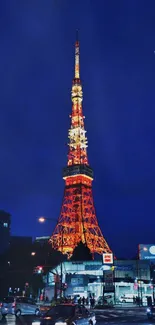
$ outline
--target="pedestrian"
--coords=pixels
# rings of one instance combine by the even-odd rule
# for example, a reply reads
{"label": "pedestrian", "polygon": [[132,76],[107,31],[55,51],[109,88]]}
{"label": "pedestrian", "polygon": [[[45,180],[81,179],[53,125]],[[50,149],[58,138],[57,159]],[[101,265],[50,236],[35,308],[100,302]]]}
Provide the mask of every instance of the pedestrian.
{"label": "pedestrian", "polygon": [[78,300],[78,304],[81,305],[81,296]]}
{"label": "pedestrian", "polygon": [[152,305],[152,297],[151,296],[147,296],[147,304],[150,308]]}
{"label": "pedestrian", "polygon": [[85,305],[85,297],[83,296],[82,300],[82,304]]}
{"label": "pedestrian", "polygon": [[90,299],[90,303],[92,309],[93,307],[94,309],[95,301],[94,297]]}

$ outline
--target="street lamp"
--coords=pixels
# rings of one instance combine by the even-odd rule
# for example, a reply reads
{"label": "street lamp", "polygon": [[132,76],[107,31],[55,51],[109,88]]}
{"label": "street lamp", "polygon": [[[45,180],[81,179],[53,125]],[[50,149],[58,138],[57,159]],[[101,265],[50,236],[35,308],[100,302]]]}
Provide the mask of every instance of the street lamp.
{"label": "street lamp", "polygon": [[57,219],[55,218],[50,218],[42,216],[38,217],[37,218],[38,222],[41,223],[45,223],[47,221],[53,221],[57,222]]}
{"label": "street lamp", "polygon": [[[43,223],[47,221],[56,221],[57,223],[57,219],[55,218],[50,218],[42,216],[37,218],[40,223]],[[60,296],[62,299],[62,272],[63,274],[62,269],[62,261],[60,265],[61,270],[60,273],[61,273],[60,278],[61,278],[60,287]],[[62,228],[61,234],[61,238],[62,244],[61,249],[61,253],[63,253],[63,235],[64,233]]]}
{"label": "street lamp", "polygon": [[31,256],[35,256],[36,254],[36,252],[31,252]]}
{"label": "street lamp", "polygon": [[38,220],[40,223],[44,223],[46,220],[46,218],[44,217],[39,217]]}

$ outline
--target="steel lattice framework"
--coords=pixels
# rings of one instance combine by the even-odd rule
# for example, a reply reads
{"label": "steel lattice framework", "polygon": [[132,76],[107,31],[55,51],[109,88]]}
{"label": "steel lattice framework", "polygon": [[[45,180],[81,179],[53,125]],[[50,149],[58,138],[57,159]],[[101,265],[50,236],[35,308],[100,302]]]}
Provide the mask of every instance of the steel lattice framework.
{"label": "steel lattice framework", "polygon": [[65,181],[65,188],[61,211],[57,224],[50,240],[54,248],[69,256],[69,258],[72,254],[74,249],[80,241],[86,243],[92,254],[97,253],[102,254],[103,252],[110,253],[111,251],[106,241],[103,236],[97,221],[94,205],[92,191],[93,172],[88,163],[87,148],[87,143],[86,132],[84,126],[84,116],[82,110],[82,103],[83,97],[81,80],[80,79],[79,56],[79,41],[77,40],[75,44],[75,75],[73,80],[71,96],[72,102],[72,112],[70,116],[71,120],[71,127],[69,130],[69,149],[67,166],[63,172],[63,178]]}

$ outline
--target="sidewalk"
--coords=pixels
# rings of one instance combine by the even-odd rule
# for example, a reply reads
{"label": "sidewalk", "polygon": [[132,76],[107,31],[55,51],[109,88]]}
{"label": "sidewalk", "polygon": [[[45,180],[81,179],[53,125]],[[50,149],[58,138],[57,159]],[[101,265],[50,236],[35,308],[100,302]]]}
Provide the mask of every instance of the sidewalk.
{"label": "sidewalk", "polygon": [[111,310],[109,309],[114,310],[114,309],[117,310],[131,310],[142,311],[146,311],[147,307],[148,306],[138,306],[134,304],[128,303],[130,304],[125,303],[127,304],[118,304],[111,306],[106,305],[101,307],[101,309],[99,305],[98,308],[94,308],[94,310],[98,311],[101,310],[99,311],[104,310],[108,310],[106,309]]}
{"label": "sidewalk", "polygon": [[130,303],[119,303],[121,304],[116,304],[115,303],[114,308],[124,308],[125,310],[125,308],[140,309],[144,308],[145,310],[147,307],[147,305],[145,305],[141,306]]}

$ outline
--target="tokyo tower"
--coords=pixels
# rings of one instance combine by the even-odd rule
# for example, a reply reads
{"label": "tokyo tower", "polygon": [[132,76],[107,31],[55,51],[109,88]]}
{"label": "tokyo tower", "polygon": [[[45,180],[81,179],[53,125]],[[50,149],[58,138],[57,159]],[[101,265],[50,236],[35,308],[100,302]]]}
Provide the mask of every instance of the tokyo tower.
{"label": "tokyo tower", "polygon": [[92,254],[96,253],[100,254],[105,253],[112,253],[106,241],[103,236],[97,221],[93,200],[92,190],[93,172],[92,168],[89,166],[87,152],[87,141],[86,132],[84,126],[84,117],[82,109],[83,94],[82,90],[82,86],[80,78],[79,49],[79,42],[77,37],[75,44],[75,73],[72,85],[71,97],[72,103],[72,111],[70,116],[71,120],[71,125],[68,136],[69,140],[69,148],[67,166],[63,171],[63,178],[65,181],[64,195],[60,215],[56,226],[50,240],[54,249],[58,250],[71,257],[74,249],[81,241],[87,245]]}

